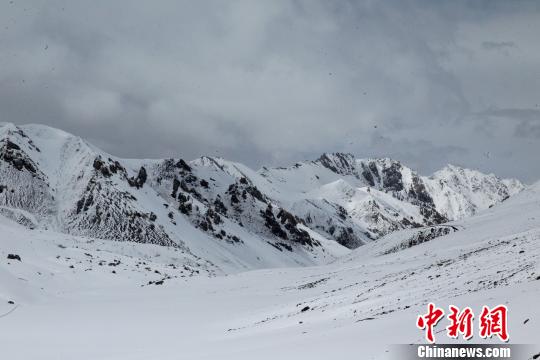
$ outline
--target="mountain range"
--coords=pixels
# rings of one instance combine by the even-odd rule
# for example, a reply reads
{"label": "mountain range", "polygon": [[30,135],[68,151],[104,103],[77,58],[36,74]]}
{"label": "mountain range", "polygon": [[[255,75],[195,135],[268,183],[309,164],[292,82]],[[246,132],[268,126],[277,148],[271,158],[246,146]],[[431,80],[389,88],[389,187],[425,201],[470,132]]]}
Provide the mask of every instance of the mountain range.
{"label": "mountain range", "polygon": [[[77,137],[45,126],[2,124],[0,128],[0,318],[4,354],[11,359],[179,359],[329,359],[400,359],[411,346],[397,347],[391,344],[425,344],[425,332],[415,327],[418,316],[427,312],[429,302],[446,311],[451,305],[471,308],[477,320],[483,308],[504,304],[508,309],[508,330],[511,344],[537,344],[513,346],[512,357],[531,360],[539,358],[540,309],[536,306],[540,293],[540,181],[530,186],[450,165],[426,178],[393,159],[358,159],[349,154],[323,154],[320,158],[281,168],[264,167],[257,172],[244,165],[217,158],[146,160],[122,159],[106,153]],[[470,340],[448,338],[445,333],[446,318],[434,327],[437,343],[471,344]],[[497,337],[480,339],[475,320],[473,342],[501,345]]]}
{"label": "mountain range", "polygon": [[44,229],[75,236],[106,240],[152,244],[175,248],[183,262],[212,273],[269,267],[324,264],[333,261],[350,250],[370,243],[398,230],[420,228],[466,218],[503,201],[523,190],[525,186],[515,179],[501,179],[494,175],[450,165],[429,176],[423,176],[398,161],[387,158],[364,159],[343,153],[326,153],[315,160],[303,161],[287,167],[264,167],[254,170],[245,165],[220,158],[204,156],[190,161],[181,158],[157,159],[123,159],[104,152],[81,138],[60,130],[41,125],[17,125],[3,122],[0,126],[0,214],[30,229]]}

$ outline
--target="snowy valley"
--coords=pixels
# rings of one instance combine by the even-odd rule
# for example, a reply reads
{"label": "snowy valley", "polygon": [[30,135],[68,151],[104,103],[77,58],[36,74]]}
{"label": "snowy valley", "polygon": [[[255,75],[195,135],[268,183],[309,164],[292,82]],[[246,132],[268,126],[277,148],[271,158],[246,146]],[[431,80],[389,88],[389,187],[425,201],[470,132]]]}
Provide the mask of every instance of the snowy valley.
{"label": "snowy valley", "polygon": [[[40,125],[15,126],[4,122],[0,127],[0,325],[2,336],[2,353],[9,359],[329,359],[394,359],[391,344],[423,343],[423,334],[415,326],[416,317],[425,311],[426,304],[470,306],[478,310],[483,305],[496,305],[507,298],[511,343],[537,344],[540,331],[540,310],[530,305],[540,300],[540,183],[528,186],[521,182],[450,165],[427,177],[392,159],[358,159],[349,154],[324,154],[317,160],[300,162],[288,167],[255,169],[219,158],[145,160],[123,159],[110,155],[74,135]],[[540,352],[532,348],[529,357]]]}

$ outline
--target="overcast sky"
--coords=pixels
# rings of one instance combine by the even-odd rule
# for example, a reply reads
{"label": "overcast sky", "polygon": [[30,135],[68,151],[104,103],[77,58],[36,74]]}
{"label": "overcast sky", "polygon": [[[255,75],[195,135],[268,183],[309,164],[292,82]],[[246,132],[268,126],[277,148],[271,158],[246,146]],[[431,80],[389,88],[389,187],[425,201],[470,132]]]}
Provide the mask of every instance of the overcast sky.
{"label": "overcast sky", "polygon": [[449,162],[531,182],[540,178],[540,1],[406,1],[247,1],[113,1],[0,0],[0,121],[47,124],[79,135],[114,155],[126,157],[181,157],[189,159],[202,155],[217,155],[256,167],[263,165],[287,165],[298,160],[317,158],[323,152],[351,152],[360,157],[387,156],[397,159],[426,175]]}

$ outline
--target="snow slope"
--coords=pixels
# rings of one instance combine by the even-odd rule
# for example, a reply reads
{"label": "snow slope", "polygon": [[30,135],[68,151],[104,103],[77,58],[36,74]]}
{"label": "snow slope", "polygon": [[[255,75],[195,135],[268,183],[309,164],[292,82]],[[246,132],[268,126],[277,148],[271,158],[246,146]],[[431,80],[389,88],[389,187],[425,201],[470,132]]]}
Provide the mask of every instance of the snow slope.
{"label": "snow slope", "polygon": [[[180,249],[147,244],[102,241],[65,235],[43,230],[29,230],[0,216],[1,249],[0,254],[0,305],[2,336],[2,354],[10,359],[202,359],[328,359],[399,359],[392,344],[424,343],[424,334],[415,327],[416,316],[425,312],[427,302],[434,302],[445,309],[450,304],[472,307],[477,314],[483,305],[493,306],[502,303],[508,306],[510,343],[537,344],[540,331],[540,309],[536,305],[540,296],[540,182],[505,201],[470,218],[442,225],[398,231],[346,254],[336,263],[320,266],[257,270],[226,276],[194,276],[199,266],[173,267]],[[438,342],[449,342],[442,332],[445,326],[441,323],[435,330]],[[537,345],[527,349],[525,360],[540,352]],[[6,260],[8,252],[20,255],[22,261]],[[498,343],[496,339],[482,340],[476,335],[473,341]],[[446,231],[430,229],[450,228]]]}

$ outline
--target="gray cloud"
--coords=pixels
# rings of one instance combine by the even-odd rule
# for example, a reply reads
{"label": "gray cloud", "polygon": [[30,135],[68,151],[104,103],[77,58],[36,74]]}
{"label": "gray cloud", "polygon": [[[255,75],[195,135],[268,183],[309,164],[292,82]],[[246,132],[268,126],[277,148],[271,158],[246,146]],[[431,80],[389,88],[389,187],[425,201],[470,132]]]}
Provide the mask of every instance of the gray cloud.
{"label": "gray cloud", "polygon": [[489,50],[497,50],[511,48],[515,47],[517,45],[512,41],[483,41],[482,44],[483,48]]}
{"label": "gray cloud", "polygon": [[529,120],[540,121],[540,109],[518,109],[514,108],[502,109],[494,109],[492,108],[479,113],[479,115],[483,115],[499,117],[511,119],[524,120],[531,121]]}
{"label": "gray cloud", "polygon": [[[531,181],[540,177],[540,171],[525,164],[540,147],[535,141],[523,143],[521,132],[502,118],[526,116],[493,112],[534,108],[540,88],[537,66],[540,52],[535,36],[540,28],[538,2],[525,1],[453,2],[411,1],[279,1],[265,2],[243,1],[105,1],[17,0],[0,3],[0,44],[0,105],[3,121],[43,123],[70,131],[121,157],[152,157],[218,155],[255,166],[289,163],[328,151],[349,151],[362,156],[393,156],[427,173],[449,161]],[[519,52],[484,51],[513,48],[519,42]],[[486,151],[495,154],[486,160]]]}
{"label": "gray cloud", "polygon": [[514,135],[519,138],[523,138],[540,139],[540,109],[536,108],[532,109],[492,109],[494,108],[481,112],[480,115],[500,118],[512,121],[517,123],[514,128]]}
{"label": "gray cloud", "polygon": [[524,138],[540,139],[540,122],[536,121],[535,122],[531,121],[522,121],[516,126],[515,131],[516,136]]}

